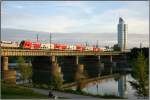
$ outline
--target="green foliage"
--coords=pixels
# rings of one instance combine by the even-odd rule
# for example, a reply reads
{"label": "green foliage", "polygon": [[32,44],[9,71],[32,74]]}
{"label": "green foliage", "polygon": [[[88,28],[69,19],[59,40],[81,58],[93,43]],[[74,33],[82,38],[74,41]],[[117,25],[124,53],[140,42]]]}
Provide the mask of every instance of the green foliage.
{"label": "green foliage", "polygon": [[26,80],[30,80],[32,75],[32,66],[26,64],[24,59],[22,58],[24,57],[19,57],[17,61],[18,66],[17,64],[17,66],[21,74],[21,78],[25,81]]}
{"label": "green foliage", "polygon": [[36,88],[40,88],[40,85],[39,84],[35,84],[34,82],[33,86]]}
{"label": "green foliage", "polygon": [[46,84],[41,84],[41,88],[48,89],[50,87]]}
{"label": "green foliage", "polygon": [[149,48],[135,48],[131,49],[131,51],[129,55],[130,59],[134,59],[137,58],[139,52],[142,51],[146,59],[147,58],[148,60],[149,55],[148,57],[149,53]]}
{"label": "green foliage", "polygon": [[21,65],[25,63],[25,61],[23,57],[19,57],[17,61],[18,64],[18,68],[20,64]]}
{"label": "green foliage", "polygon": [[20,99],[18,98],[23,99],[28,99],[39,98],[37,99],[42,98],[44,99],[45,97],[45,99],[48,98],[46,95],[41,95],[43,94],[36,93],[30,89],[25,87],[12,84],[2,83],[1,86],[1,95],[2,99]]}
{"label": "green foliage", "polygon": [[57,63],[53,63],[52,65],[51,74],[51,78],[50,87],[51,89],[60,90],[62,89],[63,81],[63,79],[62,74],[60,70],[60,65],[59,67]]}
{"label": "green foliage", "polygon": [[61,90],[62,89],[63,81],[63,80],[60,73],[56,74],[52,76],[51,84],[50,84],[52,89]]}
{"label": "green foliage", "polygon": [[138,56],[137,57],[134,61],[133,73],[133,77],[137,80],[135,81],[130,82],[133,87],[137,90],[137,96],[146,97],[148,96],[148,89],[149,91],[148,87],[149,89],[148,84],[148,61],[145,57],[143,53],[144,52],[138,52]]}
{"label": "green foliage", "polygon": [[113,50],[116,51],[120,51],[121,50],[119,46],[117,45],[119,44],[116,44],[113,46]]}

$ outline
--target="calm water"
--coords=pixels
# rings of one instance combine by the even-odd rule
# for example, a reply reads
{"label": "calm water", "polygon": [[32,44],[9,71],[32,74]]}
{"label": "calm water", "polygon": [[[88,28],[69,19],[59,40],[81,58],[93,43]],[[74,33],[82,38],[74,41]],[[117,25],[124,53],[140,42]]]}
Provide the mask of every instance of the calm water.
{"label": "calm water", "polygon": [[[130,81],[134,81],[134,80],[130,74],[122,76],[118,79],[113,78],[105,79],[99,82],[88,83],[82,90],[83,91],[90,94],[99,95],[114,95],[124,97],[130,99],[137,99],[137,97],[135,95],[136,90],[132,88],[132,87],[129,82]],[[77,89],[75,88],[77,87],[72,87],[73,90]]]}
{"label": "calm water", "polygon": [[98,83],[94,83],[90,84],[92,83],[88,84],[84,89],[83,87],[83,91],[91,94],[98,94],[102,95],[106,94],[120,96],[126,97],[131,99],[133,98],[137,98],[134,95],[135,91],[130,84],[129,81],[133,81],[134,80],[131,76],[130,74],[122,76],[117,80],[113,79],[115,78],[105,80]]}

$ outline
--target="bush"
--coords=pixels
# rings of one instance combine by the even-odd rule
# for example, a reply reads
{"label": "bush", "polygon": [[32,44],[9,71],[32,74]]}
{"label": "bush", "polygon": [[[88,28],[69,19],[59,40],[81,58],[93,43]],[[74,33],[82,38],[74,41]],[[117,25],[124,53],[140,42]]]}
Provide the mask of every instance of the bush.
{"label": "bush", "polygon": [[48,89],[50,87],[48,85],[44,84],[42,84],[41,87],[45,89]]}
{"label": "bush", "polygon": [[40,88],[40,85],[39,84],[35,84],[36,89],[37,88]]}

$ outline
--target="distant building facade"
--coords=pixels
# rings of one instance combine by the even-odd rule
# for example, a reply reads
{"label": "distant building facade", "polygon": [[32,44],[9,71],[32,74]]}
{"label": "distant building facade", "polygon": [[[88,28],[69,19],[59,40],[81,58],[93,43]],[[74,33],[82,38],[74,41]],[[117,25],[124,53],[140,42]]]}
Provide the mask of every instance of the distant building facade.
{"label": "distant building facade", "polygon": [[121,51],[123,51],[127,49],[127,23],[126,25],[124,21],[120,16],[119,20],[118,29],[118,46],[120,47]]}

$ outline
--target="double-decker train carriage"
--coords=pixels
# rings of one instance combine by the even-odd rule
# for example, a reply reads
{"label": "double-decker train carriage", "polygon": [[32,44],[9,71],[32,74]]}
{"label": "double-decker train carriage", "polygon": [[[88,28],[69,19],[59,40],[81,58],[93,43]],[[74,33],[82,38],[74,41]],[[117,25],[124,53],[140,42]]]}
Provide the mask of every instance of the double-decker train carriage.
{"label": "double-decker train carriage", "polygon": [[74,45],[68,45],[68,50],[76,51],[74,50],[76,50],[76,46]]}
{"label": "double-decker train carriage", "polygon": [[77,44],[76,46],[76,50],[79,51],[85,51],[86,46],[80,45],[82,44]]}
{"label": "double-decker train carriage", "polygon": [[3,48],[19,48],[19,43],[18,42],[6,41],[0,41],[0,47]]}
{"label": "double-decker train carriage", "polygon": [[49,49],[54,49],[54,44],[50,43],[52,44],[48,43],[42,43],[40,49],[46,49],[44,50]]}
{"label": "double-decker train carriage", "polygon": [[0,42],[0,46],[3,48],[13,48],[28,49],[36,49],[47,50],[51,50],[49,49],[54,50],[64,50],[62,51],[66,50],[77,51],[82,51],[80,52],[85,51],[92,51],[96,52],[103,51],[108,51],[104,48],[100,48],[93,46],[86,46],[81,44],[71,45],[66,44],[54,43],[46,43],[34,42],[27,40],[22,40],[20,43],[20,45],[18,42],[6,41],[2,41]]}
{"label": "double-decker train carriage", "polygon": [[68,49],[68,45],[66,44],[61,44],[55,43],[54,45],[54,49],[57,50],[67,50]]}

